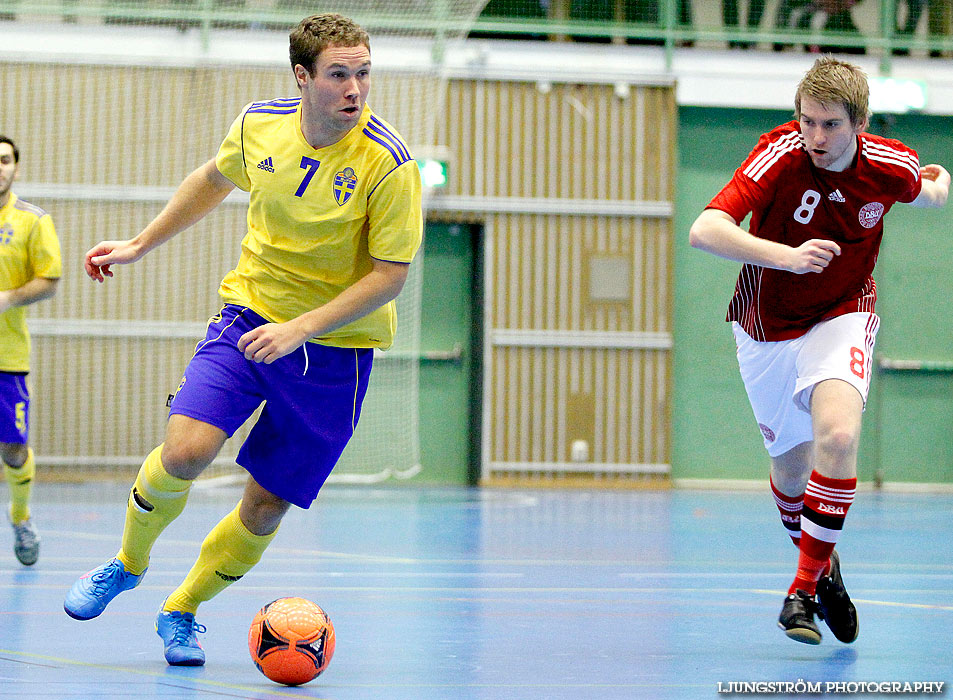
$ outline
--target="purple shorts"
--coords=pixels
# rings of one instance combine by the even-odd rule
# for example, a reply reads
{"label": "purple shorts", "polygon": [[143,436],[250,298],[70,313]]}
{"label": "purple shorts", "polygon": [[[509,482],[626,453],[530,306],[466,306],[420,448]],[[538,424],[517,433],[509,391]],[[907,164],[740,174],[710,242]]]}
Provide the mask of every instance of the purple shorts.
{"label": "purple shorts", "polygon": [[28,439],[29,421],[29,408],[30,400],[25,374],[0,372],[0,443],[26,444]]}
{"label": "purple shorts", "polygon": [[269,321],[249,309],[229,303],[209,323],[206,338],[199,343],[171,404],[170,414],[181,414],[215,426],[231,436],[265,400],[265,407],[240,450],[236,461],[266,490],[304,509],[309,507],[338,460],[357,424],[373,361],[373,349],[332,347],[309,342],[271,364],[249,362],[237,348],[238,339],[246,332]]}

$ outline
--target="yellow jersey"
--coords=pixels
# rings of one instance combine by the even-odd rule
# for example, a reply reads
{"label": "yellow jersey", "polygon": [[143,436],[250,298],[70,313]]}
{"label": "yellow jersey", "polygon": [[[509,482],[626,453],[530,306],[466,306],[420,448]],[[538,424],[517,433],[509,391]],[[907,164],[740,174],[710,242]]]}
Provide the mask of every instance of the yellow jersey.
{"label": "yellow jersey", "polygon": [[[218,170],[238,187],[250,193],[246,232],[238,265],[223,278],[219,292],[224,302],[246,306],[274,322],[287,322],[328,302],[372,270],[373,259],[410,264],[421,244],[422,231],[420,170],[398,133],[366,106],[357,125],[334,145],[313,149],[302,134],[300,97],[248,104],[234,121],[215,159]],[[392,343],[396,327],[396,304],[392,302],[314,341],[333,346],[387,349]]]}
{"label": "yellow jersey", "polygon": [[[44,210],[17,197],[11,192],[8,202],[0,208],[0,290],[17,289],[36,277],[58,279],[62,272],[60,246],[51,217]],[[21,306],[9,309],[0,315],[0,372],[28,372],[31,346],[26,320],[26,308]]]}

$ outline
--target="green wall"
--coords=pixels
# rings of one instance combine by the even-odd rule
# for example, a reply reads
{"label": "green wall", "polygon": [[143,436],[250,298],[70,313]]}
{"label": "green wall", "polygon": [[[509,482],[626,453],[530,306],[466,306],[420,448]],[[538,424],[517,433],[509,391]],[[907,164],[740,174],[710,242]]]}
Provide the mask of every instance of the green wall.
{"label": "green wall", "polygon": [[[674,478],[766,478],[768,461],[738,374],[730,329],[723,319],[740,265],[689,248],[688,231],[692,221],[730,177],[763,132],[790,118],[790,111],[680,108],[679,163],[676,196],[674,354],[672,466]],[[953,269],[953,240],[950,210],[921,210],[898,205],[887,215],[885,239],[875,274],[879,296],[877,310],[882,319],[877,354],[894,359],[953,360]],[[859,469],[860,479],[870,481],[878,471],[888,481],[953,482],[953,373],[880,372],[874,377],[865,422]],[[870,130],[899,139],[918,150],[922,164],[936,162],[953,168],[953,118],[903,115],[888,123],[875,120]]]}
{"label": "green wall", "polygon": [[423,360],[420,369],[420,426],[422,471],[410,483],[447,484],[476,483],[480,418],[478,400],[480,393],[482,322],[479,311],[482,294],[481,280],[475,265],[479,255],[481,230],[476,225],[427,222],[424,246],[421,321],[421,347],[422,351],[451,352],[457,347],[462,354],[458,360]]}
{"label": "green wall", "polygon": [[[888,214],[889,229],[882,246],[880,262],[875,273],[878,284],[878,310],[883,320],[878,342],[880,354],[891,359],[914,359],[953,362],[953,225],[953,202],[943,210],[925,210],[899,206]],[[871,443],[878,448],[879,466],[886,480],[953,483],[953,373],[881,372],[878,389],[869,410],[878,416],[878,431],[870,431]],[[936,118],[904,116],[889,126],[889,135],[911,145],[919,151],[921,164],[938,163],[953,169],[953,117]]]}
{"label": "green wall", "polygon": [[[768,461],[737,370],[732,335],[723,317],[740,265],[689,248],[688,229],[699,212],[730,177],[763,132],[790,118],[790,111],[680,108],[679,166],[676,193],[674,272],[674,373],[672,404],[672,465],[674,478],[719,479],[765,479]],[[479,279],[479,227],[432,224],[428,226],[424,272],[423,349],[448,350],[458,344],[465,350],[461,362],[425,362],[421,372],[421,417],[423,473],[411,483],[465,483],[473,481],[479,442],[480,304],[482,297]],[[919,210],[899,204],[888,214],[885,238],[875,275],[879,290],[878,311],[882,319],[876,354],[893,359],[953,361],[953,216],[953,203],[944,210]],[[880,372],[874,377],[865,420],[859,468],[860,479],[870,481],[879,473],[888,481],[953,482],[953,373]],[[870,130],[902,140],[919,151],[922,163],[936,162],[953,167],[953,118],[900,116],[892,123],[874,122]]]}

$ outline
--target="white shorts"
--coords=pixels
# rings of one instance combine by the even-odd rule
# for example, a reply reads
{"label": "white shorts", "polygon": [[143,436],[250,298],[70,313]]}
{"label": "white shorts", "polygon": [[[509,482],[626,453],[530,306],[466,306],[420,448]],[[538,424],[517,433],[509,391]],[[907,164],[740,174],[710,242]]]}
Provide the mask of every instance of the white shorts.
{"label": "white shorts", "polygon": [[854,386],[866,404],[869,389],[873,351],[880,318],[874,313],[858,312],[843,315],[821,322],[801,337],[780,342],[761,342],[753,340],[736,321],[732,323],[741,375],[769,456],[777,457],[799,444],[814,440],[810,407],[811,394],[815,385],[827,379],[840,379]]}

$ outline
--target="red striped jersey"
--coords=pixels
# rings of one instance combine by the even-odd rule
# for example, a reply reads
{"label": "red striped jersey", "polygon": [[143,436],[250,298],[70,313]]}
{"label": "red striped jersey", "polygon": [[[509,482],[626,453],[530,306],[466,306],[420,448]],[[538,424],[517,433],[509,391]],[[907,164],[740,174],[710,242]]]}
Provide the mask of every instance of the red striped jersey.
{"label": "red striped jersey", "polygon": [[842,249],[823,272],[800,275],[749,264],[743,265],[725,320],[738,322],[755,341],[776,341],[800,337],[821,320],[851,312],[874,312],[877,290],[872,276],[883,233],[883,217],[895,202],[911,202],[920,194],[921,184],[917,152],[898,141],[862,132],[858,137],[858,153],[852,166],[839,173],[815,167],[803,145],[798,121],[791,121],[765,134],[729,182],[707,206],[724,211],[740,223],[751,212],[750,234],[795,247],[810,239],[834,240]]}

